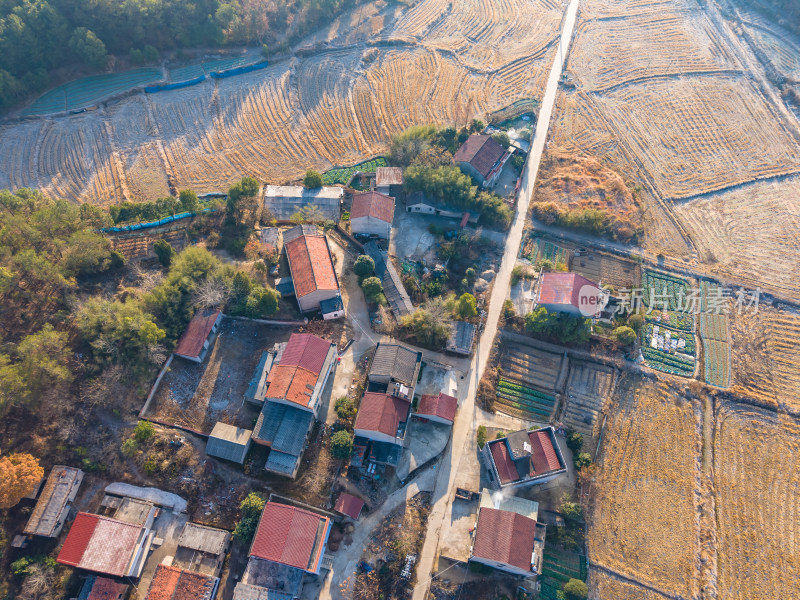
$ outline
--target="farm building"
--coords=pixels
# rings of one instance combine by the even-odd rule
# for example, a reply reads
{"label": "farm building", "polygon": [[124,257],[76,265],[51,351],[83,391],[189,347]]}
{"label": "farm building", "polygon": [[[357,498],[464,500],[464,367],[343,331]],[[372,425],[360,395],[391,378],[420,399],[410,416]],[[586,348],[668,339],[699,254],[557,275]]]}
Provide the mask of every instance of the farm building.
{"label": "farm building", "polygon": [[376,167],[375,188],[377,192],[389,196],[396,192],[403,184],[403,172],[401,167]]}
{"label": "farm building", "polygon": [[321,301],[335,298],[340,295],[339,281],[336,274],[327,240],[315,227],[301,225],[287,231],[284,236],[284,242],[295,293],[301,313],[319,310]]}
{"label": "farm building", "polygon": [[266,379],[267,388],[264,394],[264,405],[256,423],[252,438],[255,443],[270,447],[271,451],[265,466],[266,470],[294,478],[297,474],[307,435],[321,404],[321,396],[337,358],[336,345],[312,334],[293,334],[284,348],[276,353],[274,364]]}
{"label": "farm building", "polygon": [[477,329],[477,325],[464,321],[453,321],[451,324],[451,334],[448,340],[446,347],[448,351],[468,356],[471,354]]}
{"label": "farm building", "polygon": [[219,581],[217,577],[212,576],[163,564],[158,565],[145,597],[145,600],[160,600],[190,598],[194,600],[212,600],[216,597]]}
{"label": "farm building", "polygon": [[312,189],[301,186],[280,186],[268,185],[265,189],[264,197],[265,201],[265,207],[272,215],[276,219],[280,221],[288,221],[304,207],[315,207],[323,219],[338,221],[340,217],[341,204],[344,197],[344,188],[328,186]]}
{"label": "farm building", "polygon": [[209,339],[212,334],[216,332],[223,315],[219,309],[207,309],[197,311],[178,341],[173,354],[194,362],[202,362],[210,343]]}
{"label": "farm building", "polygon": [[313,189],[309,189],[302,186],[280,186],[268,185],[265,190],[264,197],[265,207],[277,221],[288,221],[303,208],[314,206],[320,213],[323,220],[339,221],[341,203],[344,196],[344,188],[336,187],[324,187]]}
{"label": "farm building", "polygon": [[285,297],[294,296],[294,285],[291,277],[283,277],[275,279],[274,286],[276,290],[281,294],[281,297]]}
{"label": "farm building", "polygon": [[380,391],[392,394],[405,399],[412,399],[422,361],[422,354],[402,344],[379,343],[373,356],[368,374],[369,385],[369,391]]}
{"label": "farm building", "polygon": [[455,419],[458,403],[457,398],[440,392],[438,395],[421,395],[415,414],[416,417],[423,418],[432,421],[448,425],[452,425]]}
{"label": "farm building", "polygon": [[230,532],[194,523],[186,522],[178,540],[172,565],[189,569],[213,576],[218,576],[222,568],[231,538]]}
{"label": "farm building", "polygon": [[82,512],[77,514],[56,561],[68,566],[117,577],[139,577],[143,568],[151,541],[150,531],[157,509],[150,503],[149,509],[144,516],[144,522],[133,522]]}
{"label": "farm building", "polygon": [[331,528],[331,522],[328,517],[305,509],[270,501],[264,507],[255,536],[251,545],[249,561],[244,574],[234,590],[233,600],[295,599],[300,596],[305,576],[319,576]]}
{"label": "farm building", "polygon": [[475,134],[470,136],[456,152],[454,156],[455,161],[465,173],[471,176],[484,188],[491,187],[497,180],[503,168],[511,156],[498,142],[489,135],[481,134]]}
{"label": "farm building", "polygon": [[325,300],[320,302],[320,311],[324,320],[335,320],[344,317],[345,313],[343,301],[340,295],[333,298]]}
{"label": "farm building", "polygon": [[365,192],[354,195],[350,212],[351,232],[356,235],[372,235],[384,239],[389,239],[394,215],[395,202],[393,197],[377,192]]}
{"label": "farm building", "polygon": [[61,531],[83,480],[84,474],[81,470],[56,464],[52,469],[48,477],[43,490],[25,527],[23,533],[27,535],[35,535],[47,537],[57,537]]}
{"label": "farm building", "polygon": [[487,467],[493,487],[500,489],[525,487],[548,482],[566,471],[566,465],[559,447],[552,426],[533,431],[522,430],[510,433],[505,437],[486,443],[481,451],[481,457]]}
{"label": "farm building", "polygon": [[409,314],[413,311],[413,305],[400,277],[389,258],[388,253],[380,249],[375,242],[371,241],[364,245],[364,250],[373,260],[375,264],[375,275],[381,280],[385,296],[393,313],[398,320],[403,316]]}
{"label": "farm building", "polygon": [[397,465],[404,440],[411,409],[411,403],[409,399],[403,398],[386,393],[372,392],[366,392],[361,400],[354,427],[354,446],[362,447],[372,462],[384,464]]}
{"label": "farm building", "polygon": [[467,222],[474,224],[478,222],[479,216],[464,211],[464,210],[448,206],[427,197],[421,191],[413,194],[408,198],[406,205],[406,211],[410,213],[415,213],[463,220],[466,214]]}
{"label": "farm building", "polygon": [[265,395],[268,384],[267,379],[276,358],[276,352],[274,348],[273,350],[263,352],[256,367],[252,378],[244,395],[245,400],[259,406],[263,405]]}
{"label": "farm building", "polygon": [[264,252],[275,254],[280,254],[283,249],[283,236],[281,231],[276,227],[265,227],[267,228],[262,228],[259,234],[259,240],[261,248]]}
{"label": "farm building", "polygon": [[88,575],[78,595],[78,600],[122,600],[128,596],[130,585],[117,582],[110,578],[92,575]]}
{"label": "farm building", "polygon": [[507,497],[498,493],[493,494],[484,489],[481,495],[478,511],[473,543],[470,554],[470,562],[481,563],[517,576],[530,577],[537,574],[541,568],[543,545],[543,527],[537,529],[538,503],[526,499],[513,496]]}
{"label": "farm building", "polygon": [[354,520],[358,520],[365,503],[362,499],[342,491],[339,496],[335,505],[334,511],[345,516],[349,517]]}
{"label": "farm building", "polygon": [[540,279],[536,305],[545,307],[548,312],[560,312],[578,316],[593,316],[592,309],[596,306],[596,313],[600,312],[604,306],[602,299],[604,294],[597,284],[577,273],[543,273]]}
{"label": "farm building", "polygon": [[206,454],[219,458],[242,464],[243,463],[250,446],[252,431],[226,424],[222,422],[217,422],[209,436],[206,448]]}

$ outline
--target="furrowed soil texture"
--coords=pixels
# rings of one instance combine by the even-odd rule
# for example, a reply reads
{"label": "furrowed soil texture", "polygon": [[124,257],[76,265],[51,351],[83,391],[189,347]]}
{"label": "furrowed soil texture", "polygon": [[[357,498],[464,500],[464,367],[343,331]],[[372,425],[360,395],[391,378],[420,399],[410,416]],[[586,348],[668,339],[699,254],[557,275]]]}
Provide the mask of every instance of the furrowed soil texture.
{"label": "furrowed soil texture", "polygon": [[284,60],[258,72],[205,82],[192,87],[153,94],[138,94],[92,112],[42,121],[8,124],[0,132],[0,188],[37,187],[51,195],[100,204],[125,200],[152,199],[174,189],[192,188],[199,192],[222,191],[244,174],[272,183],[292,182],[310,168],[325,171],[336,165],[349,165],[385,153],[391,135],[412,125],[429,122],[461,126],[521,99],[542,97],[564,4],[549,0],[459,1],[424,0],[403,11],[364,12],[356,22],[358,33],[350,36],[329,30],[323,37],[331,42],[322,50]]}
{"label": "furrowed soil texture", "polygon": [[697,571],[696,558],[698,551],[697,483],[700,476],[700,417],[679,387],[627,375],[620,380],[617,405],[610,408],[602,440],[599,473],[595,482],[587,534],[590,564],[642,583],[671,597],[692,598]]}

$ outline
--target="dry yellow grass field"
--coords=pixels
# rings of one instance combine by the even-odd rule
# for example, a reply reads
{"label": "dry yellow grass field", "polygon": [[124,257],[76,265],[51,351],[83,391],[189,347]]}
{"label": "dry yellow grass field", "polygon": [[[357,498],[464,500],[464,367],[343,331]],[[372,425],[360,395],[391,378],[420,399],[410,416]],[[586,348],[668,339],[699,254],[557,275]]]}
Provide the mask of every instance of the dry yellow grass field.
{"label": "dry yellow grass field", "polygon": [[620,381],[617,407],[612,406],[603,435],[599,473],[593,489],[592,509],[589,514],[588,542],[590,563],[643,583],[669,595],[685,598],[693,597],[696,587],[699,519],[696,507],[697,482],[700,477],[700,453],[699,416],[680,388],[627,375]]}
{"label": "dry yellow grass field", "polygon": [[599,599],[624,600],[667,600],[673,598],[671,597],[635,584],[627,582],[613,575],[598,569],[592,569],[589,581],[589,597]]}
{"label": "dry yellow grass field", "polygon": [[391,134],[414,124],[431,122],[461,126],[523,98],[540,98],[555,49],[553,44],[563,10],[562,3],[551,0],[455,1],[423,0],[405,11],[377,2],[352,11],[309,40],[309,44],[328,42],[325,52],[279,62],[261,71],[168,92],[134,95],[92,113],[6,125],[0,131],[0,140],[16,142],[0,144],[0,187],[37,186],[51,195],[96,203],[162,197],[170,189],[192,188],[199,192],[220,191],[245,174],[274,184],[295,180],[309,168],[325,170],[333,166],[351,164],[386,151]]}
{"label": "dry yellow grass field", "polygon": [[725,404],[719,411],[714,440],[714,472],[717,503],[718,532],[717,537],[717,598],[728,600],[750,600],[754,598],[774,600],[797,598],[800,587],[800,497],[797,492],[800,481],[798,470],[800,455],[800,428],[796,420],[763,411]]}

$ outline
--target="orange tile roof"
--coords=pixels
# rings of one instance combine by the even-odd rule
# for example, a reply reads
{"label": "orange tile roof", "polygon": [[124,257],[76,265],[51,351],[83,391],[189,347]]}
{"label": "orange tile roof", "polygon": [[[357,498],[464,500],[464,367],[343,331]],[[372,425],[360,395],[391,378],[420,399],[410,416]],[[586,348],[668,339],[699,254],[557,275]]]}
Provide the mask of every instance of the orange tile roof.
{"label": "orange tile roof", "polygon": [[388,223],[392,222],[394,214],[395,203],[393,198],[377,192],[365,192],[354,195],[350,215],[351,220],[368,216],[376,218]]}
{"label": "orange tile roof", "polygon": [[203,349],[204,342],[210,334],[220,314],[220,310],[215,309],[199,310],[191,320],[186,329],[180,338],[175,349],[175,353],[179,355],[191,357],[199,357]]}
{"label": "orange tile roof", "polygon": [[297,298],[305,296],[317,290],[339,290],[338,282],[325,236],[317,234],[304,234],[290,241],[285,246]]}
{"label": "orange tile roof", "polygon": [[270,374],[270,381],[265,396],[267,398],[280,398],[285,399],[305,407],[309,405],[314,387],[320,376],[303,367],[282,365],[278,364]]}
{"label": "orange tile roof", "polygon": [[532,519],[516,513],[486,507],[480,509],[476,533],[472,553],[474,557],[495,561],[527,571],[531,571],[531,556],[534,550],[536,522]]}

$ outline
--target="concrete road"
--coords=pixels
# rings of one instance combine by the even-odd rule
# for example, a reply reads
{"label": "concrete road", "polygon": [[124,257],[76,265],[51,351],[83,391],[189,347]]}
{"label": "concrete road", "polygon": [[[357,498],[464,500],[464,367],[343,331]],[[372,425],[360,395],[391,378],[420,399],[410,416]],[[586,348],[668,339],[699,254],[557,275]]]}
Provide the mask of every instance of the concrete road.
{"label": "concrete road", "polygon": [[529,205],[544,149],[564,62],[574,29],[579,0],[571,0],[562,21],[562,30],[556,55],[548,80],[531,148],[523,173],[516,215],[507,238],[504,256],[496,277],[489,305],[485,328],[480,338],[472,364],[465,398],[462,402],[454,426],[450,452],[446,450],[439,469],[433,495],[434,504],[428,522],[428,532],[418,564],[417,581],[413,596],[414,600],[424,600],[430,585],[430,577],[434,564],[442,528],[449,526],[452,500],[457,475],[461,461],[476,461],[477,457],[464,450],[473,448],[471,441],[475,434],[475,400],[477,385],[486,366],[498,327],[502,306],[510,286],[511,272],[516,262]]}

